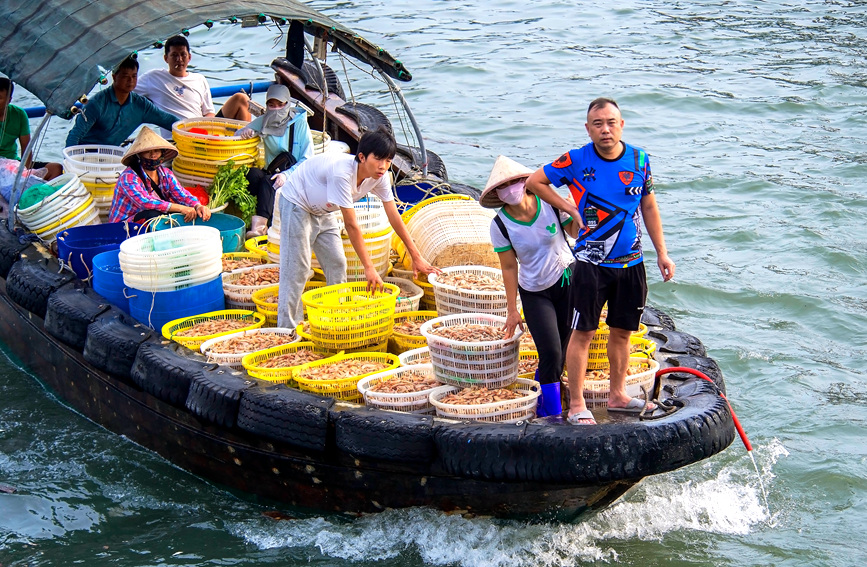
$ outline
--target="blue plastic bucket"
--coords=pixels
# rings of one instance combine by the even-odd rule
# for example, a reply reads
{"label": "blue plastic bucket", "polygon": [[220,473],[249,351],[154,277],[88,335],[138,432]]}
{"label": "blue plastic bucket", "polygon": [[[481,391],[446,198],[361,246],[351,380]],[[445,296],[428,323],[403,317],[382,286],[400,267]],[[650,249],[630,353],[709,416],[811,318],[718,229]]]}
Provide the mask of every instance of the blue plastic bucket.
{"label": "blue plastic bucket", "polygon": [[223,248],[223,253],[237,252],[244,248],[244,239],[246,228],[244,221],[237,217],[223,213],[213,213],[208,221],[198,218],[191,222],[184,221],[183,215],[177,213],[170,215],[171,220],[162,219],[152,225],[153,230],[161,230],[181,226],[209,226],[219,230]]}
{"label": "blue plastic bucket", "polygon": [[99,253],[92,258],[93,279],[92,283],[93,289],[111,304],[121,309],[126,313],[130,313],[128,300],[124,294],[124,287],[123,276],[118,259],[119,249]]}
{"label": "blue plastic bucket", "polygon": [[93,270],[92,261],[95,256],[104,252],[117,249],[124,240],[129,236],[137,235],[142,226],[135,223],[118,222],[96,225],[72,227],[61,232],[57,238],[58,255],[59,259],[71,265],[77,276],[81,279],[86,279]]}
{"label": "blue plastic bucket", "polygon": [[159,331],[165,323],[176,319],[225,309],[225,303],[222,285],[222,279],[220,275],[212,281],[172,292],[150,292],[126,288],[129,299],[129,312],[133,318],[155,330]]}

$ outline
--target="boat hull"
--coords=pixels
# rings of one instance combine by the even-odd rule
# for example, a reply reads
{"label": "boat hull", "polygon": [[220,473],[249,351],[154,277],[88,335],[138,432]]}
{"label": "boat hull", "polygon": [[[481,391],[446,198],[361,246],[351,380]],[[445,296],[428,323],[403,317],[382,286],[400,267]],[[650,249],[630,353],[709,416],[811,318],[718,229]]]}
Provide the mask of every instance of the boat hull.
{"label": "boat hull", "polygon": [[157,399],[123,380],[94,368],[78,352],[45,332],[42,319],[13,302],[6,293],[5,282],[0,280],[0,337],[10,350],[43,383],[56,393],[57,397],[90,420],[157,453],[183,469],[214,482],[242,492],[299,507],[339,513],[377,512],[390,508],[428,506],[447,511],[504,517],[533,517],[569,520],[587,511],[608,506],[635,485],[640,479],[574,485],[531,482],[490,482],[432,473],[429,466],[375,462],[329,451],[324,454],[306,451],[244,433],[204,423],[187,411]]}

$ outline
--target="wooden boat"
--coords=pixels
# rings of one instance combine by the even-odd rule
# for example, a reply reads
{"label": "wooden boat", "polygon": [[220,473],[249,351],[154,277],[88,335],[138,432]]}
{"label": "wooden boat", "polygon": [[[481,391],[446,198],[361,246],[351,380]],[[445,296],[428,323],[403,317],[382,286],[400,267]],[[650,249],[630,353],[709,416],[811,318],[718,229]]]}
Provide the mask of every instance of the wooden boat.
{"label": "wooden boat", "polygon": [[[475,514],[569,519],[612,503],[648,475],[659,474],[705,459],[725,449],[735,436],[732,414],[720,394],[725,389],[719,369],[696,338],[676,332],[669,317],[649,309],[644,320],[658,346],[656,358],[664,365],[695,368],[711,376],[713,383],[679,372],[657,380],[652,394],[670,405],[670,414],[648,421],[599,413],[597,427],[572,427],[558,416],[509,424],[465,422],[372,409],[277,386],[219,366],[190,351],[165,341],[117,310],[67,271],[42,246],[22,243],[17,236],[0,229],[0,340],[60,399],[95,422],[154,451],[188,471],[245,493],[317,510],[360,513],[417,505]],[[233,18],[254,24],[263,18],[289,26],[287,59],[274,62],[276,77],[315,109],[332,137],[350,144],[357,138],[369,113],[347,115],[339,93],[311,87],[310,63],[297,65],[298,45],[305,31],[351,55],[372,61],[387,77],[408,80],[408,71],[391,56],[337,23],[297,2],[234,2],[230,8],[204,7],[188,0],[153,1],[149,13],[174,13],[143,27],[127,3],[116,0],[91,3],[71,19],[67,2],[47,0],[36,19],[31,5],[17,8],[0,34],[0,69],[41,98],[50,113],[61,115],[100,78],[99,62],[116,63],[138,48],[207,19]],[[446,178],[425,176],[425,160],[401,167],[405,178],[438,184]],[[418,147],[410,148],[407,161],[428,156],[418,135]],[[99,24],[81,30],[80,22],[89,17]],[[54,25],[55,34],[41,34],[38,30]],[[109,29],[113,39],[98,38]]]}

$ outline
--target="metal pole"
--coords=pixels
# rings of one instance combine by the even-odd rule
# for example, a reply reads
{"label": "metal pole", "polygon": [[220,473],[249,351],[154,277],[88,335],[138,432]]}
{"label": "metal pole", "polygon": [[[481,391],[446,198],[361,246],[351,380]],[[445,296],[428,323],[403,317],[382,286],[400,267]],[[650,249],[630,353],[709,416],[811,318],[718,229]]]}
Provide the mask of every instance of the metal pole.
{"label": "metal pole", "polygon": [[9,202],[9,212],[6,224],[7,230],[13,233],[16,222],[16,209],[20,196],[19,185],[23,187],[21,175],[30,156],[41,135],[42,131],[49,121],[51,116],[50,112],[47,112],[35,131],[24,151],[13,184]]}
{"label": "metal pole", "polygon": [[384,73],[378,64],[374,64],[374,67],[379,73],[392,90],[396,93],[403,106],[412,125],[419,145],[419,149],[423,158],[423,168],[422,173],[425,178],[428,174],[428,158],[420,129],[416,120],[401,90],[386,73]]}
{"label": "metal pole", "polygon": [[318,70],[320,77],[322,88],[323,126],[322,130],[323,134],[323,148],[327,127],[327,121],[328,115],[326,107],[326,102],[328,98],[329,94],[327,82],[324,70],[314,53],[313,47],[305,36],[305,46]]}

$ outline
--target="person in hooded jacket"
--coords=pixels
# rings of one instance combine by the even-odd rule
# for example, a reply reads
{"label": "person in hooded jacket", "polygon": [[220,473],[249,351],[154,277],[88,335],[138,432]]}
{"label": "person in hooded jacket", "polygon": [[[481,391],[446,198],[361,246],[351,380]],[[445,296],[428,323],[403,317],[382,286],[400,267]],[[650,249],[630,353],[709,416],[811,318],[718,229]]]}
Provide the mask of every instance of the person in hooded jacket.
{"label": "person in hooded jacket", "polygon": [[307,123],[307,112],[303,107],[294,105],[287,86],[279,84],[271,85],[266,94],[266,112],[237,133],[242,137],[249,138],[258,133],[263,140],[267,169],[251,168],[246,176],[249,183],[248,191],[258,198],[256,212],[251,221],[251,228],[247,234],[247,238],[264,235],[272,218],[276,193],[272,179],[277,175],[284,172],[288,175],[304,161],[313,156],[313,143],[311,131]]}

